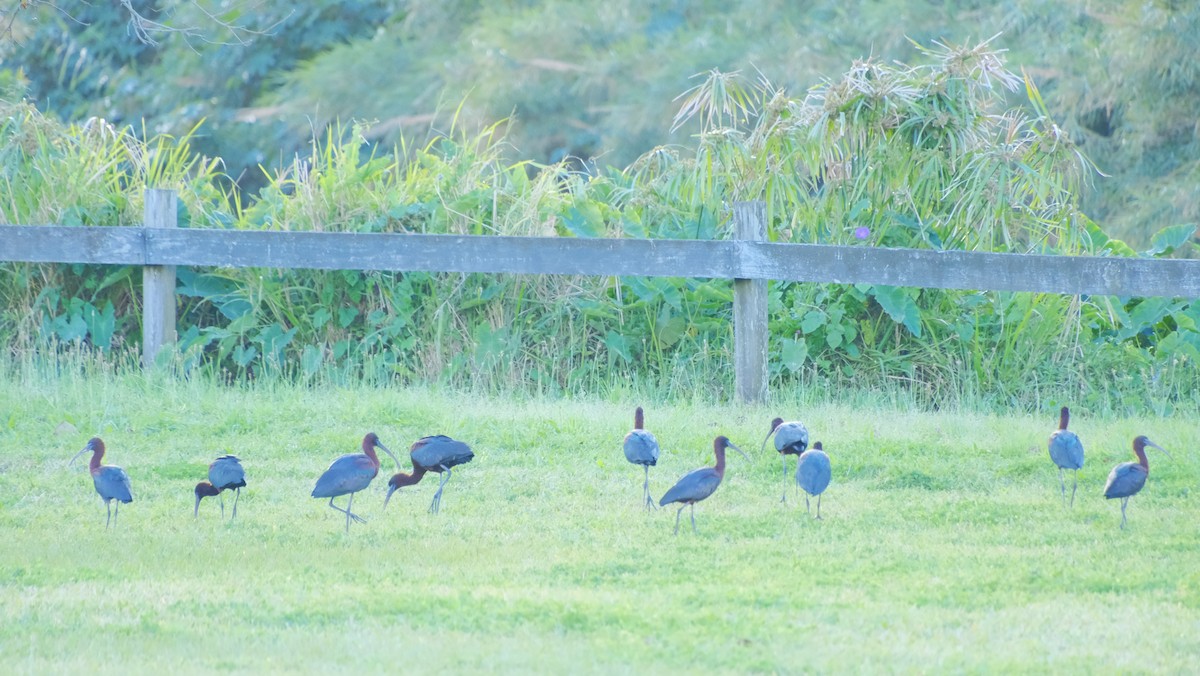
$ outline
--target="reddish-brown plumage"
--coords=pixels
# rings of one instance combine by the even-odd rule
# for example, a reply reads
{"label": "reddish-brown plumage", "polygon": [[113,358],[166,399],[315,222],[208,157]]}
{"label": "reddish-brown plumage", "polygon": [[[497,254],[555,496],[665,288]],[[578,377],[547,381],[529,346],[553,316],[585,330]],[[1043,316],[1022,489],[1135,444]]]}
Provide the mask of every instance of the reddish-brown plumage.
{"label": "reddish-brown plumage", "polygon": [[205,481],[197,484],[194,490],[195,495],[198,497],[211,497],[219,495],[220,489],[216,488],[212,483]]}
{"label": "reddish-brown plumage", "polygon": [[93,449],[93,454],[89,464],[89,470],[92,475],[96,475],[100,471],[101,461],[106,449],[103,441],[98,437],[93,437],[89,442]]}
{"label": "reddish-brown plumage", "polygon": [[398,473],[392,476],[389,481],[389,485],[393,490],[419,483],[427,472],[426,468],[415,466],[411,473]]}
{"label": "reddish-brown plumage", "polygon": [[644,415],[642,407],[638,406],[635,411],[635,420],[634,429],[644,429]]}
{"label": "reddish-brown plumage", "polygon": [[726,462],[725,454],[726,448],[730,443],[727,437],[723,436],[717,436],[714,441],[714,453],[716,461],[714,469],[719,478],[723,478]]}
{"label": "reddish-brown plumage", "polygon": [[1067,430],[1070,416],[1069,412],[1069,408],[1064,406],[1061,410],[1060,417],[1060,430]]}
{"label": "reddish-brown plumage", "polygon": [[1148,440],[1147,436],[1138,436],[1134,441],[1133,449],[1140,465],[1144,469],[1148,472],[1148,460],[1145,452],[1145,448]]}
{"label": "reddish-brown plumage", "polygon": [[381,464],[375,451],[375,447],[379,442],[378,435],[372,432],[367,434],[362,441],[362,448],[363,452],[375,467],[377,470]]}

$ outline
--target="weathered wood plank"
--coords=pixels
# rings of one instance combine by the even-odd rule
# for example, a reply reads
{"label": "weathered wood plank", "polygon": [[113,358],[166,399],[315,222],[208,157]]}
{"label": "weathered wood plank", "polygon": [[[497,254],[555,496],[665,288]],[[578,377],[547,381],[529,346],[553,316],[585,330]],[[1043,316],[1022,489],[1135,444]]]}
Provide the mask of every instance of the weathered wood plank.
{"label": "weathered wood plank", "polygon": [[470,236],[201,230],[154,231],[148,234],[148,248],[155,262],[178,265],[205,266],[464,272],[637,276],[732,277],[734,254],[731,242],[707,241]]}
{"label": "weathered wood plank", "polygon": [[1129,296],[1200,297],[1200,260],[1121,258],[895,249],[868,247],[773,244],[744,244],[738,266],[739,272],[753,278],[828,283],[863,283],[913,287]]}
{"label": "weathered wood plank", "polygon": [[[143,367],[152,368],[160,349],[176,341],[176,267],[169,265],[145,265],[143,269]],[[149,189],[144,193],[144,221],[147,233],[153,233],[160,229],[174,229],[177,225],[177,198],[173,190]],[[146,242],[149,246],[149,237]]]}
{"label": "weathered wood plank", "polygon": [[[735,392],[738,400],[744,403],[765,402],[767,394],[768,325],[767,294],[767,280],[737,278],[734,282],[734,336]],[[758,242],[767,240],[765,205],[762,201],[736,203],[734,209],[734,223],[736,243]]]}
{"label": "weathered wood plank", "polygon": [[700,277],[847,283],[874,283],[900,286],[1132,296],[1167,296],[1200,298],[1200,261],[1005,254],[755,242],[507,237],[477,236],[279,232],[186,229],[145,231],[139,228],[31,226],[0,226],[0,260],[42,262],[379,270]]}
{"label": "weathered wood plank", "polygon": [[0,229],[0,261],[50,263],[133,264],[141,264],[145,259],[144,230],[138,227],[77,227],[55,226],[18,226],[2,225]]}

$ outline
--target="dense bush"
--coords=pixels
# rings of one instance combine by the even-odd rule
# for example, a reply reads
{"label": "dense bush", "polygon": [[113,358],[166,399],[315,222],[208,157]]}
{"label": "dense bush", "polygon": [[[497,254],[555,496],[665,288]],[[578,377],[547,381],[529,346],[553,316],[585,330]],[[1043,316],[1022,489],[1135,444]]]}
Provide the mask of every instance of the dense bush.
{"label": "dense bush", "polygon": [[[384,154],[365,140],[366,127],[331,128],[251,197],[220,174],[221,164],[193,153],[190,135],[177,138],[114,129],[101,121],[63,128],[26,105],[9,105],[3,113],[3,173],[0,209],[4,222],[121,225],[139,222],[141,193],[146,186],[169,186],[181,192],[183,227],[710,239],[727,237],[733,200],[766,199],[771,239],[779,241],[1124,255],[1135,253],[1080,213],[1077,195],[1091,165],[1049,117],[1033,83],[1006,70],[998,53],[986,44],[925,50],[922,65],[910,67],[865,60],[797,100],[771,84],[713,71],[682,97],[676,125],[698,125],[695,147],[656,147],[623,170],[508,161],[504,123],[474,134],[456,126],[421,147],[405,142]],[[576,393],[632,388],[664,396],[712,396],[729,387],[731,284],[720,281],[255,270],[180,270],[179,368],[209,370],[231,378],[281,376],[436,382],[498,390]],[[1047,409],[1067,401],[1098,409],[1194,406],[1200,355],[1199,310],[1186,302],[779,283],[771,286],[772,372],[776,388],[894,392],[929,405],[968,402]],[[136,342],[139,278],[128,268],[4,265],[0,333],[17,353],[81,344],[103,353]],[[1168,228],[1156,237],[1154,255],[1189,246],[1193,227]],[[1008,109],[1005,97],[1011,89],[1028,93],[1028,108]]]}

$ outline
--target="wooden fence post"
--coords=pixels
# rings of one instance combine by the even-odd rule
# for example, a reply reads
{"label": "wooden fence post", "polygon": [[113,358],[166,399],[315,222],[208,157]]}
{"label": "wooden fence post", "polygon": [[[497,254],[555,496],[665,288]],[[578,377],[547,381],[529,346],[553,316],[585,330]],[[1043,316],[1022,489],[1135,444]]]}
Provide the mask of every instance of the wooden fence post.
{"label": "wooden fence post", "polygon": [[[763,403],[767,396],[767,362],[768,340],[767,311],[767,280],[738,279],[734,280],[734,330],[735,388],[737,399],[743,403]],[[767,237],[765,203],[760,201],[734,203],[734,235],[736,240],[765,241]]]}
{"label": "wooden fence post", "polygon": [[[176,266],[145,265],[143,269],[143,367],[147,369],[153,367],[159,350],[165,345],[174,343],[176,339]],[[175,191],[162,189],[147,189],[144,195],[144,228],[177,228],[177,197]],[[148,241],[149,232],[143,234]]]}

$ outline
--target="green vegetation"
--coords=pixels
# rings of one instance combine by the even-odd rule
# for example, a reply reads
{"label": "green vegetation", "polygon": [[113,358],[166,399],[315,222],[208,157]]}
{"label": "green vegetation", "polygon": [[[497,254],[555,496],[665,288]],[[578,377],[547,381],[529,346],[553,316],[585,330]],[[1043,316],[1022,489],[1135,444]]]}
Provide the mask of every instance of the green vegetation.
{"label": "green vegetation", "polygon": [[[658,147],[626,168],[590,175],[557,165],[504,161],[505,127],[499,124],[473,135],[457,128],[421,147],[404,143],[387,154],[364,154],[362,126],[328,133],[251,199],[220,177],[218,162],[193,153],[194,135],[144,137],[97,122],[63,128],[25,104],[10,106],[0,134],[6,141],[0,207],[9,223],[122,224],[138,222],[142,189],[172,185],[182,193],[184,227],[680,238],[727,238],[731,201],[765,198],[772,240],[991,250],[1136,255],[1080,213],[1075,194],[1091,168],[1077,148],[1058,134],[1030,80],[1023,83],[1038,116],[1004,108],[1003,93],[1022,84],[987,44],[933,49],[920,67],[858,62],[844,75],[795,100],[770,84],[715,71],[683,96],[676,124],[702,123],[694,153]],[[448,384],[483,391],[582,395],[632,389],[670,397],[692,392],[717,399],[729,386],[730,284],[711,280],[586,278],[249,270],[180,270],[179,370],[239,379],[284,373],[290,377]],[[1200,379],[1200,310],[1183,300],[1095,298],[780,283],[770,296],[775,388],[889,391],[899,384],[924,407],[957,404],[1050,411],[1065,401],[1095,411],[1193,409]],[[103,356],[137,342],[138,280],[131,268],[5,265],[0,330],[16,354],[84,344]],[[1147,254],[1164,255],[1191,248],[1192,225],[1158,232]]]}
{"label": "green vegetation", "polygon": [[[1191,419],[1075,417],[1088,454],[1074,510],[1064,509],[1045,444],[1055,416],[910,413],[877,399],[860,405],[783,403],[771,410],[687,402],[648,406],[647,423],[665,447],[650,483],[656,497],[686,471],[711,461],[711,437],[725,432],[752,454],[753,464],[732,455],[725,484],[696,510],[700,534],[671,535],[673,510],[641,511],[641,470],[625,462],[619,448],[634,406],[625,400],[556,401],[482,397],[441,391],[265,381],[239,386],[120,373],[66,360],[55,369],[26,363],[0,368],[0,606],[0,653],[9,673],[79,672],[380,670],[400,664],[419,671],[660,672],[700,668],[721,671],[1187,671],[1200,648],[1200,577],[1195,562],[1194,425]],[[354,504],[370,522],[343,534],[343,519],[308,494],[321,471],[373,429],[396,451],[423,433],[444,432],[470,440],[478,458],[453,474],[438,517],[425,513],[435,485],[429,480],[395,495],[386,513],[380,510],[391,463]],[[836,472],[817,523],[796,502],[778,503],[779,460],[757,450],[770,416],[802,417],[830,452]],[[130,472],[135,496],[110,532],[83,464],[65,465],[93,433],[108,441],[107,461]],[[1119,505],[1099,497],[1109,467],[1130,458],[1130,439],[1143,432],[1173,451],[1174,460],[1152,456],[1149,485],[1130,503],[1128,530],[1119,531]],[[241,456],[249,472],[236,523],[224,524],[208,499],[193,522],[191,490],[213,458],[228,451]]]}

